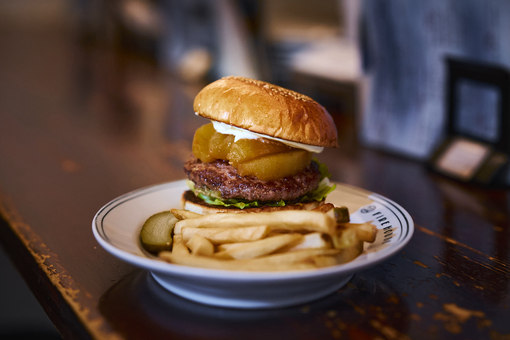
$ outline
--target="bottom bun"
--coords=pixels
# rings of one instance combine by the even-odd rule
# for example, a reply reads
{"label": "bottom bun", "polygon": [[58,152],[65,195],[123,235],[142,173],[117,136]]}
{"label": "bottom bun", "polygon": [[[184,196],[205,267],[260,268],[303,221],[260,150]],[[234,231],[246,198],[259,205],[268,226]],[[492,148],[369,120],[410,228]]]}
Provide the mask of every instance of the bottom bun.
{"label": "bottom bun", "polygon": [[184,192],[181,198],[181,208],[186,210],[205,215],[205,214],[222,213],[255,213],[276,211],[285,210],[312,210],[325,202],[323,201],[317,201],[288,205],[281,207],[264,206],[260,207],[243,209],[226,207],[207,204],[201,199],[195,196],[191,190],[189,190]]}

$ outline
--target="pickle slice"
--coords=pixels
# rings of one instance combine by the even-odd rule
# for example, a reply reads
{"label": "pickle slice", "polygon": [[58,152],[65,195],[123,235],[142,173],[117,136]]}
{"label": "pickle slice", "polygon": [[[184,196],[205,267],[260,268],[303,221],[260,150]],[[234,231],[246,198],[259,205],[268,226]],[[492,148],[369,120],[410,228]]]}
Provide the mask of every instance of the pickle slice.
{"label": "pickle slice", "polygon": [[146,220],[140,233],[140,238],[142,246],[147,251],[155,253],[165,250],[171,250],[172,246],[172,232],[175,225],[178,220],[170,211],[165,211],[153,215]]}
{"label": "pickle slice", "polygon": [[228,135],[215,132],[211,137],[209,141],[209,155],[213,158],[218,159],[222,159],[226,160],[232,144],[234,143],[234,135]]}
{"label": "pickle slice", "polygon": [[334,210],[334,214],[337,224],[345,223],[349,223],[350,221],[350,215],[347,207],[343,206],[339,207],[335,207]]}
{"label": "pickle slice", "polygon": [[244,163],[257,158],[274,154],[284,153],[296,150],[282,143],[266,139],[242,139],[232,144],[226,158],[235,168],[239,163]]}
{"label": "pickle slice", "polygon": [[295,149],[293,151],[265,156],[248,161],[237,165],[237,171],[240,176],[245,176],[252,175],[263,181],[269,181],[288,176],[291,176],[305,169],[310,163],[312,159],[312,155],[310,152],[303,150]]}
{"label": "pickle slice", "polygon": [[203,162],[206,163],[216,160],[210,153],[209,148],[210,148],[209,143],[211,138],[215,133],[215,131],[212,123],[208,123],[198,128],[195,133],[192,144],[192,153],[199,159]]}

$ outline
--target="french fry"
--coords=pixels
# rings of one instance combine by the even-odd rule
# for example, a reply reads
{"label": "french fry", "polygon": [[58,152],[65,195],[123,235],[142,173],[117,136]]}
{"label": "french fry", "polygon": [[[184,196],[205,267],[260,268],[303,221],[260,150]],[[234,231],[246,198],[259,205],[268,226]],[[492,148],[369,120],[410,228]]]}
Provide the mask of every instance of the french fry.
{"label": "french fry", "polygon": [[287,252],[306,249],[319,249],[323,248],[324,249],[331,248],[330,242],[326,239],[322,233],[315,232],[313,233],[305,234],[301,241],[300,241],[294,245],[280,250],[282,252],[286,251]]}
{"label": "french fry", "polygon": [[242,259],[255,258],[272,253],[285,246],[294,244],[304,238],[302,234],[283,234],[276,236],[270,237],[256,241],[241,243],[237,243],[233,246],[225,250],[218,252],[213,256],[220,258]]}
{"label": "french fry", "polygon": [[194,255],[198,255],[211,256],[214,252],[214,247],[212,243],[206,238],[203,236],[199,234],[195,234],[187,241],[186,246],[192,251],[190,252]]}
{"label": "french fry", "polygon": [[276,266],[284,266],[290,263],[294,263],[308,261],[314,256],[325,255],[334,255],[340,252],[338,249],[307,249],[298,251],[283,253],[279,253],[266,256],[255,259],[252,259],[263,263],[270,264]]}
{"label": "french fry", "polygon": [[264,213],[233,214],[225,213],[220,213],[202,216],[200,217],[178,221],[175,226],[174,233],[179,234],[184,227],[214,227],[220,225],[225,228],[229,228],[255,226],[266,225],[275,230],[289,230],[293,231],[298,230],[323,232],[332,235],[335,233],[336,223],[332,217],[318,211],[296,210],[280,211]]}
{"label": "french fry", "polygon": [[315,211],[316,211],[324,213],[328,213],[331,210],[335,208],[335,206],[331,203],[324,203],[326,204],[322,204],[310,210]]}
{"label": "french fry", "polygon": [[228,250],[237,247],[235,246],[239,246],[245,244],[245,242],[239,242],[237,243],[224,243],[217,245],[217,251],[219,252]]}
{"label": "french fry", "polygon": [[339,253],[339,250],[333,249],[316,249],[312,250],[305,250],[288,253],[275,254],[253,259],[229,260],[231,259],[220,259],[212,257],[187,255],[179,256],[166,251],[159,254],[159,258],[171,263],[195,267],[226,270],[247,271],[281,271],[300,270],[318,268],[311,259],[315,256],[328,255],[334,255]]}
{"label": "french fry", "polygon": [[362,242],[357,244],[353,244],[352,246],[341,249],[339,253],[335,256],[336,260],[336,264],[341,264],[349,262],[353,260],[359,256],[362,253],[363,249],[363,244]]}
{"label": "french fry", "polygon": [[361,254],[362,250],[359,247],[353,246],[346,248],[340,249],[338,253],[333,255],[320,255],[314,256],[310,259],[315,263],[316,266],[321,267],[325,267],[337,265],[347,263],[355,259]]}
{"label": "french fry", "polygon": [[315,264],[318,267],[327,267],[337,265],[338,263],[336,256],[326,255],[319,255],[311,257],[311,259]]}
{"label": "french fry", "polygon": [[369,222],[363,223],[350,223],[349,210],[345,207],[336,207],[328,202],[310,211],[304,210],[300,211],[292,210],[263,213],[231,214],[225,213],[202,215],[179,209],[169,210],[177,219],[174,230],[172,251],[163,250],[158,254],[162,260],[179,265],[224,270],[249,271],[279,271],[302,270],[332,266],[352,261],[362,253],[365,242],[375,242],[377,228]]}
{"label": "french fry", "polygon": [[312,263],[304,263],[300,262],[296,263],[286,263],[282,266],[276,266],[272,263],[258,259],[236,260],[220,259],[212,257],[187,255],[183,256],[179,256],[167,251],[159,253],[159,257],[163,260],[172,263],[187,266],[220,270],[241,271],[259,271],[263,272],[300,270],[313,269],[317,267]]}
{"label": "french fry", "polygon": [[356,228],[356,233],[358,237],[360,240],[365,242],[372,243],[374,242],[377,234],[377,229],[374,225],[369,222],[364,222],[366,223],[358,224]]}
{"label": "french fry", "polygon": [[182,238],[182,235],[174,235],[173,240],[172,253],[178,255],[189,255],[190,253],[188,248],[184,242]]}
{"label": "french fry", "polygon": [[349,262],[350,261],[361,254],[363,250],[363,242],[358,238],[357,231],[357,227],[346,227],[332,238],[334,247],[340,251],[337,260],[341,263]]}
{"label": "french fry", "polygon": [[186,227],[182,228],[182,236],[184,241],[187,242],[193,235],[200,234],[214,244],[229,243],[253,241],[261,239],[269,234],[270,230],[269,226],[253,226],[251,227],[225,228],[221,227],[200,228],[198,227]]}
{"label": "french fry", "polygon": [[346,226],[342,227],[332,239],[334,247],[337,249],[341,249],[348,248],[354,246],[359,247],[360,243],[362,247],[364,242],[359,239],[357,231],[357,225],[351,224],[347,224]]}
{"label": "french fry", "polygon": [[191,211],[180,209],[170,209],[170,211],[178,220],[182,220],[200,217],[200,216],[204,216],[202,215]]}
{"label": "french fry", "polygon": [[[227,250],[237,246],[243,245],[247,242],[240,242],[236,243],[226,243],[218,244],[216,248],[218,252],[221,251]],[[284,233],[277,231],[272,231],[265,237],[268,238],[278,236],[286,234],[290,234],[288,233]]]}
{"label": "french fry", "polygon": [[338,225],[340,231],[347,229],[354,229],[359,240],[365,242],[370,243],[374,243],[377,233],[377,228],[370,222],[365,222],[363,223],[344,223]]}

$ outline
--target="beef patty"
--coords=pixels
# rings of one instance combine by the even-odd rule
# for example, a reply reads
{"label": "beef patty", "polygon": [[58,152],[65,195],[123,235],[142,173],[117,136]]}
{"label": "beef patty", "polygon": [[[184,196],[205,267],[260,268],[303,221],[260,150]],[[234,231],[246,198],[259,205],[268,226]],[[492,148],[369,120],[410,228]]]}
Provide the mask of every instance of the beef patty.
{"label": "beef patty", "polygon": [[312,161],[308,167],[299,173],[272,181],[263,181],[254,176],[246,176],[242,177],[237,174],[237,170],[226,161],[222,160],[218,160],[210,163],[204,163],[193,156],[184,164],[184,170],[190,180],[195,183],[196,188],[205,187],[211,190],[220,192],[223,199],[243,199],[251,201],[277,201],[281,200],[290,201],[294,200],[316,189],[320,181],[320,174],[317,164]]}

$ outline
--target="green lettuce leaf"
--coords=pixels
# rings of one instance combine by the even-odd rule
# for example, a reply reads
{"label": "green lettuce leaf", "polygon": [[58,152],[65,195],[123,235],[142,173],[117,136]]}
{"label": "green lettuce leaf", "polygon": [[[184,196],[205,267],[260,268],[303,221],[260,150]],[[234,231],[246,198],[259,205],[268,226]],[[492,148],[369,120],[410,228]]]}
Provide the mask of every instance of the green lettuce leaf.
{"label": "green lettuce leaf", "polygon": [[321,163],[315,158],[313,160],[318,166],[319,171],[321,175],[321,180],[323,180],[325,178],[330,178],[331,176],[327,167],[325,164]]}
{"label": "green lettuce leaf", "polygon": [[321,201],[325,199],[331,192],[335,190],[336,186],[336,184],[330,185],[329,179],[326,177],[322,179],[322,180],[319,184],[318,188],[312,192],[303,196],[299,199],[299,202],[302,203],[314,201]]}
{"label": "green lettuce leaf", "polygon": [[224,200],[204,195],[199,193],[197,196],[203,200],[207,203],[213,205],[218,205],[228,207],[236,207],[241,209],[258,207],[262,205],[271,206],[285,206],[286,202],[282,200],[273,202],[266,202],[263,204],[258,201],[248,201],[233,199],[228,199]]}

